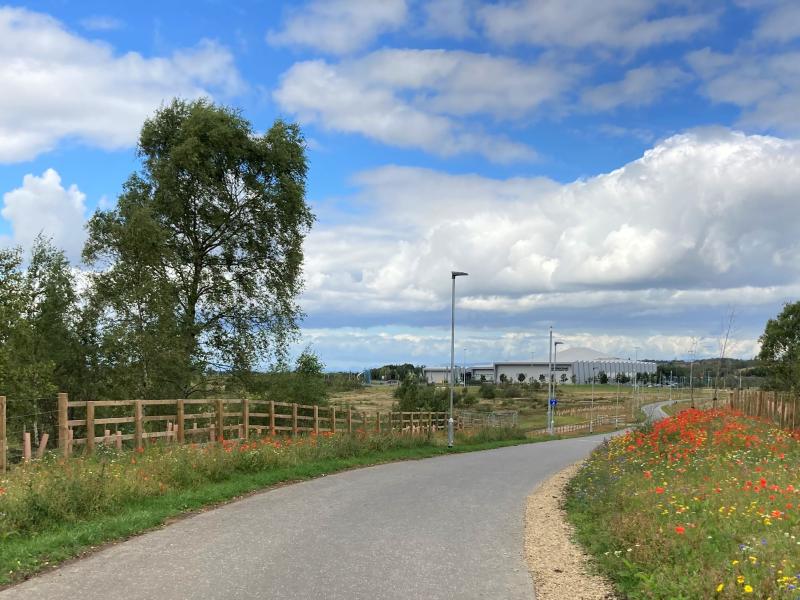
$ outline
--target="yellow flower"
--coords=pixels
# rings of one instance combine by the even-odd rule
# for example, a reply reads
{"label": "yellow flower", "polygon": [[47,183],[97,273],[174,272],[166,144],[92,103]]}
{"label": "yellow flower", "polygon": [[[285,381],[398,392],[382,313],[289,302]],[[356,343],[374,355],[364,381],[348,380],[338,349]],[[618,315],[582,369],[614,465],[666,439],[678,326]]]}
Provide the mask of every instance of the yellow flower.
{"label": "yellow flower", "polygon": [[741,584],[744,583],[745,578],[744,577],[743,575],[739,575],[736,579],[737,583]]}
{"label": "yellow flower", "polygon": [[745,585],[744,588],[743,587],[745,593],[751,593],[753,592],[753,588],[748,584],[749,585]]}
{"label": "yellow flower", "polygon": [[716,588],[716,592],[721,592],[724,588],[724,583],[720,583]]}

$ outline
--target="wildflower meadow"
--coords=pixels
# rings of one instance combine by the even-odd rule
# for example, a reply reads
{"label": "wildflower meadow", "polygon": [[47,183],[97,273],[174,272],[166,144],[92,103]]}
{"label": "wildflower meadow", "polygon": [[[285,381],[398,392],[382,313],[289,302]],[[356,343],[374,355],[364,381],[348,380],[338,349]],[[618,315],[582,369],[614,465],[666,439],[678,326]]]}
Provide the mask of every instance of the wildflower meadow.
{"label": "wildflower meadow", "polygon": [[689,410],[645,428],[613,439],[595,451],[568,489],[566,507],[579,539],[596,558],[599,568],[614,581],[621,595],[628,598],[700,599],[745,597],[767,599],[800,598],[800,433],[784,431],[765,421],[729,410]]}

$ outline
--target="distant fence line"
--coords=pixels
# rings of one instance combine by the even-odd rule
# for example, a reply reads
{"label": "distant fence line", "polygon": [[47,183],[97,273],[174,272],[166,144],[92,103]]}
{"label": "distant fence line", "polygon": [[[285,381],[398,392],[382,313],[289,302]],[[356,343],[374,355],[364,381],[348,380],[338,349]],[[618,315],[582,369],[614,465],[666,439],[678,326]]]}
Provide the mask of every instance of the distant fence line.
{"label": "distant fence line", "polygon": [[[553,429],[553,434],[561,434],[592,429],[599,426],[612,424],[617,426],[624,422],[623,417],[616,417],[613,415],[601,414],[588,421],[579,423],[556,426]],[[531,431],[531,435],[545,435],[551,432],[546,428]]]}
{"label": "distant fence line", "polygon": [[[448,415],[444,412],[422,411],[377,411],[371,413],[333,406],[322,406],[249,399],[197,399],[70,401],[66,393],[59,393],[57,405],[57,446],[63,457],[69,457],[77,447],[84,447],[87,453],[93,452],[98,444],[121,449],[126,441],[137,449],[161,440],[174,443],[211,442],[226,439],[248,440],[252,435],[288,435],[354,432],[398,432],[412,434],[422,434],[446,428]],[[28,462],[33,455],[42,456],[50,443],[49,434],[45,433],[38,439],[32,439],[29,431],[22,434],[22,460]],[[503,425],[510,415],[498,415],[484,420],[456,415],[456,429],[468,429]],[[0,472],[6,472],[8,458],[6,415],[6,398],[0,395]],[[516,424],[516,411],[503,411],[513,413]]]}

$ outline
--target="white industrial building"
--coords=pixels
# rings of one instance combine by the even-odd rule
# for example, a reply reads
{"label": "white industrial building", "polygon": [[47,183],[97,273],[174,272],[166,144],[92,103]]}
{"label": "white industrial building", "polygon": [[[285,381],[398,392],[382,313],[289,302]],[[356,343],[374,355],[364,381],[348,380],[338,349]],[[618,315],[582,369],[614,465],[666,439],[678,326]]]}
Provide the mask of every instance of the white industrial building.
{"label": "white industrial building", "polygon": [[[627,360],[605,356],[601,353],[588,348],[576,348],[559,351],[558,362],[553,365],[556,382],[565,384],[574,383],[591,383],[593,376],[598,378],[602,372],[612,381],[620,374],[632,379],[636,373],[655,373],[657,366],[655,362],[649,361]],[[546,382],[550,362],[532,361],[502,361],[486,365],[455,367],[456,381],[461,382],[464,374],[471,382],[499,382],[503,381],[518,382],[522,379],[526,384],[535,381]],[[450,371],[449,367],[425,367],[424,372],[427,383],[448,383]]]}

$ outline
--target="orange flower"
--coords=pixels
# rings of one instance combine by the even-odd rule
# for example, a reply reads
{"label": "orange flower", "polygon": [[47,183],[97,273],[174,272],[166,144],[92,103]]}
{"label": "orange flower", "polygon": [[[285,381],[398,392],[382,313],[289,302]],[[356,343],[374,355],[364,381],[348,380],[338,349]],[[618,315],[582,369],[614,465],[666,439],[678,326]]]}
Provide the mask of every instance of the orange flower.
{"label": "orange flower", "polygon": [[675,531],[676,533],[681,535],[685,533],[685,529],[684,527],[679,525],[675,527]]}
{"label": "orange flower", "polygon": [[644,476],[646,479],[650,479],[652,477],[652,473],[649,471],[644,471]]}
{"label": "orange flower", "polygon": [[655,488],[655,493],[658,494],[662,494],[665,492],[665,488],[659,486]]}

